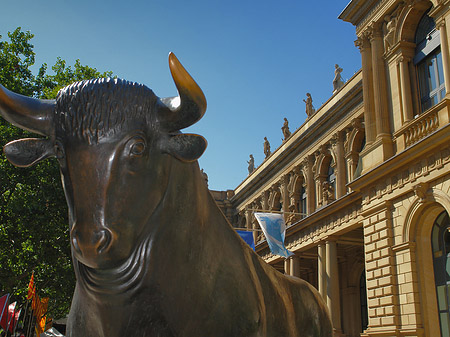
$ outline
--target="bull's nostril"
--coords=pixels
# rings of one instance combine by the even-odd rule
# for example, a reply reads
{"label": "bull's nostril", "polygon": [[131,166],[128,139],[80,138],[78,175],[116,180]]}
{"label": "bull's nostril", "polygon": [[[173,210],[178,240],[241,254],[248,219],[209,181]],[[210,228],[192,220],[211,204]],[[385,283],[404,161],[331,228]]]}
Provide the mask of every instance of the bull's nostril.
{"label": "bull's nostril", "polygon": [[100,238],[99,238],[97,246],[97,253],[100,254],[107,248],[108,248],[111,242],[111,233],[107,230],[101,230],[99,233]]}

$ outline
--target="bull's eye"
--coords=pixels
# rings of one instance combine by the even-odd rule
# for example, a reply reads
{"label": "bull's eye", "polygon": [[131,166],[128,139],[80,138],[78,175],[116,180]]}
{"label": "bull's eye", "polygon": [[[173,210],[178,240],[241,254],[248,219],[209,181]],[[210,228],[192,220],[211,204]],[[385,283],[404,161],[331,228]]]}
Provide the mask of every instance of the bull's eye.
{"label": "bull's eye", "polygon": [[142,141],[137,141],[137,142],[133,144],[130,150],[131,154],[137,156],[139,156],[143,154],[146,148],[146,146],[144,142]]}

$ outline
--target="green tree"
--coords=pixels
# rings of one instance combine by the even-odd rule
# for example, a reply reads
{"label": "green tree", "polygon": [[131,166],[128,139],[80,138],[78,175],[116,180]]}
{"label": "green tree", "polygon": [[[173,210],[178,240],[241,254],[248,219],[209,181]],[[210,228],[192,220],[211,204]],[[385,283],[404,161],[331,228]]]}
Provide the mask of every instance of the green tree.
{"label": "green tree", "polygon": [[[49,315],[55,318],[64,317],[69,310],[75,282],[70,250],[67,214],[67,208],[61,184],[58,163],[53,159],[43,161],[31,168],[18,168],[11,165],[2,153],[0,159],[0,294],[10,293],[13,299],[23,304],[26,296],[28,283],[33,271],[39,297],[49,297]],[[78,80],[112,76],[112,72],[101,73],[94,68],[83,65],[78,59],[72,67],[59,57],[52,69],[54,74],[47,74],[47,65],[43,64],[39,69],[37,75],[33,75],[31,68],[35,62],[35,55],[31,41],[34,35],[29,32],[23,32],[20,27],[13,32],[8,33],[9,41],[3,41],[0,34],[0,84],[17,93],[38,98],[55,98],[59,89]],[[0,117],[0,142],[2,146],[13,140],[37,136],[12,126]]]}

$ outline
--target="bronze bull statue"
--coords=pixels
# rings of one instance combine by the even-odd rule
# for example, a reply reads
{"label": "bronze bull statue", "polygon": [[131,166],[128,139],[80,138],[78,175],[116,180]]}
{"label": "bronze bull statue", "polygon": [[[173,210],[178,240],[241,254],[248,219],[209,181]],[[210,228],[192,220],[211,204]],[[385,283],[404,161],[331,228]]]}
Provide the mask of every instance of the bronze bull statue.
{"label": "bronze bull statue", "polygon": [[61,90],[56,100],[40,100],[15,94],[0,86],[0,114],[15,126],[46,136],[46,139],[25,139],[13,141],[3,148],[7,157],[15,166],[29,166],[49,156],[56,156],[59,161],[69,213],[71,247],[77,283],[68,320],[67,337],[180,336],[205,336],[210,337],[259,336],[287,337],[288,336],[332,336],[331,324],[326,307],[315,289],[305,281],[283,275],[267,264],[240,239],[213,200],[202,177],[197,161],[206,148],[206,140],[199,135],[183,134],[179,131],[197,122],[206,111],[206,101],[202,91],[174,55],[170,53],[169,61],[171,73],[179,93],[179,97],[160,99],[147,86],[116,79],[100,79],[78,82]]}

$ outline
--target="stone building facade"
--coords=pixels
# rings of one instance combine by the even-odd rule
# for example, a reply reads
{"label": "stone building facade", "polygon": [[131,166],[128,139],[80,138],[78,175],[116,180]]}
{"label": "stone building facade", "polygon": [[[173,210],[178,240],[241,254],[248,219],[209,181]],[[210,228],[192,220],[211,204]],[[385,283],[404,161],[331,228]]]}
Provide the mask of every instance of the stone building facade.
{"label": "stone building facade", "polygon": [[262,235],[255,230],[256,251],[270,264],[281,271],[307,280],[317,288],[329,307],[336,336],[450,336],[450,221],[450,94],[446,92],[450,86],[450,0],[421,1],[413,0],[352,0],[338,18],[355,25],[357,38],[355,45],[361,51],[362,69],[351,78],[299,128],[233,191],[218,195],[222,207],[234,226],[257,230],[259,226],[253,214],[255,210],[284,212],[287,224],[286,247],[296,254],[287,260],[272,255]]}

